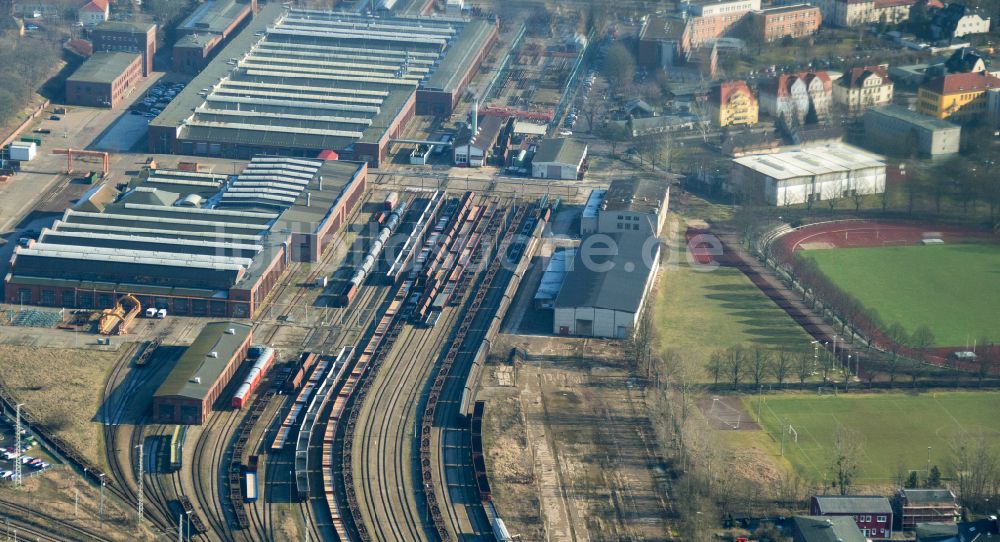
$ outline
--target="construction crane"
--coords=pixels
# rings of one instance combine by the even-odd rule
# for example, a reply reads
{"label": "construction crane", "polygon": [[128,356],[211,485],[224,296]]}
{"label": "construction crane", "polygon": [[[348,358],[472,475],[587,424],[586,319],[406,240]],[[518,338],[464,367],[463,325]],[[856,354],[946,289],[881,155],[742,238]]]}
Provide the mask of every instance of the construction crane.
{"label": "construction crane", "polygon": [[109,170],[109,156],[107,152],[97,151],[91,151],[75,149],[54,149],[52,152],[57,155],[67,155],[67,162],[66,173],[70,175],[73,171],[73,160],[74,156],[79,157],[88,156],[101,158],[103,163],[103,175],[107,177]]}
{"label": "construction crane", "polygon": [[[127,333],[127,328],[139,313],[141,310],[140,302],[132,294],[125,294],[117,300],[115,306],[109,309],[103,309],[100,313],[100,319],[98,323],[98,332],[102,335],[123,335]],[[125,307],[126,304],[131,307],[126,311]]]}

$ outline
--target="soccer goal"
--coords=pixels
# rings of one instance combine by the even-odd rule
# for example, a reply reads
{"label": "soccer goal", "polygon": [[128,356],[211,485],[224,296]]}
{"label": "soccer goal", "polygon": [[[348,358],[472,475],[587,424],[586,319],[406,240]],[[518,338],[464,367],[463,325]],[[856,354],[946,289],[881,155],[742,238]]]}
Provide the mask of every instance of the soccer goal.
{"label": "soccer goal", "polygon": [[709,415],[717,420],[722,424],[731,429],[735,430],[739,430],[742,420],[742,411],[727,404],[717,396],[713,396],[712,400],[712,404],[709,410]]}
{"label": "soccer goal", "polygon": [[818,386],[818,395],[821,397],[837,397],[837,386]]}

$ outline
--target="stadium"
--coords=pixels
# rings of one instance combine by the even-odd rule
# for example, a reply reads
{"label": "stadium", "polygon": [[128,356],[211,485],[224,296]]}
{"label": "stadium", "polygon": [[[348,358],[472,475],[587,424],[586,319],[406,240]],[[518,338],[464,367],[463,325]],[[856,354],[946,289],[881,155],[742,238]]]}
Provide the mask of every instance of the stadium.
{"label": "stadium", "polygon": [[[854,315],[854,324],[879,344],[887,345],[886,328],[898,322],[910,336],[920,326],[927,326],[935,336],[936,356],[943,358],[958,349],[966,349],[982,337],[1000,343],[1000,326],[990,313],[1000,300],[1000,294],[996,287],[996,274],[1000,268],[1000,238],[990,232],[955,226],[900,222],[859,220],[830,222],[801,227],[784,233],[770,247],[780,263],[818,292],[826,285],[831,284],[862,305],[867,315]],[[811,269],[818,269],[822,277],[814,277]],[[866,318],[872,320],[858,327]],[[843,314],[845,306],[836,309]]]}
{"label": "stadium", "polygon": [[152,152],[241,158],[264,154],[315,158],[325,151],[335,151],[341,158],[366,162],[375,167],[385,160],[390,140],[399,137],[414,114],[449,116],[499,34],[496,20],[437,17],[375,17],[350,13],[286,9],[277,3],[267,5],[249,25],[235,37],[149,125],[148,144]]}

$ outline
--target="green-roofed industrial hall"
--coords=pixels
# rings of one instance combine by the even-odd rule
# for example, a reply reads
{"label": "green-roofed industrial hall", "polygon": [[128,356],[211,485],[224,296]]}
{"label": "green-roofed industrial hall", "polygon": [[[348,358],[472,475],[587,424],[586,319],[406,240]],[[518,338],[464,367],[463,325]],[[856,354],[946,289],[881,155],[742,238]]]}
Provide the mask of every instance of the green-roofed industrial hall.
{"label": "green-roofed industrial hall", "polygon": [[207,324],[192,343],[185,351],[155,393],[153,399],[153,418],[156,423],[201,425],[205,421],[213,405],[246,358],[252,339],[251,326],[237,322],[226,321]]}
{"label": "green-roofed industrial hall", "polygon": [[140,54],[128,52],[96,52],[79,67],[66,81],[65,87],[67,104],[97,107],[116,107],[129,94],[131,90],[143,77],[142,58]]}
{"label": "green-roofed industrial hall", "polygon": [[[374,18],[358,13],[289,9],[279,3],[269,3],[230,40],[159,116],[150,122],[149,147],[154,152],[242,158],[263,154],[312,158],[329,149],[345,159],[367,162],[374,167],[386,159],[391,139],[400,137],[413,115],[450,115],[499,34],[497,20],[478,18],[381,16]],[[201,55],[209,41],[184,40]]]}

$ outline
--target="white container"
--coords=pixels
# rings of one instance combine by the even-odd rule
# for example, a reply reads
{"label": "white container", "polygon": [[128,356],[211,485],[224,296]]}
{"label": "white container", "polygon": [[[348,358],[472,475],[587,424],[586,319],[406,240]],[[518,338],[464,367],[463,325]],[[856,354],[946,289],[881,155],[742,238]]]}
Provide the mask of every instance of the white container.
{"label": "white container", "polygon": [[12,160],[23,161],[30,161],[35,158],[37,151],[37,145],[33,142],[28,143],[26,142],[15,142],[10,145],[10,157]]}

